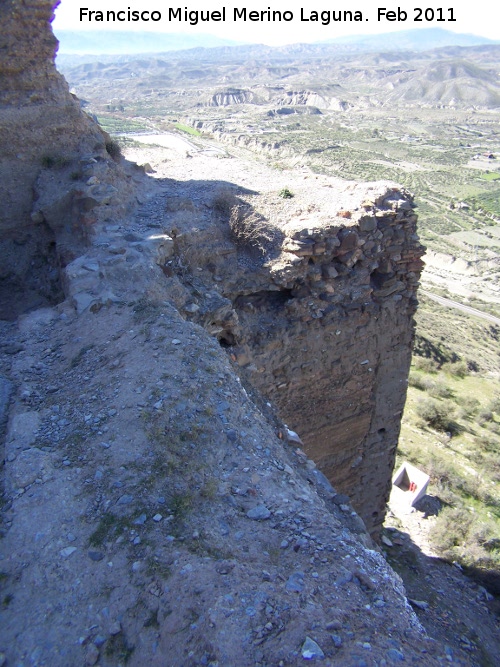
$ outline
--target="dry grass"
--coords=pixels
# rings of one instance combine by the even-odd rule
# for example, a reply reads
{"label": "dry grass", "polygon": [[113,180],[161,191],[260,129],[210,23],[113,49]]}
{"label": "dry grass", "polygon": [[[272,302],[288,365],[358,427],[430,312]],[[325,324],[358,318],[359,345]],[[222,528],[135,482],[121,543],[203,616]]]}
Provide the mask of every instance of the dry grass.
{"label": "dry grass", "polygon": [[231,236],[236,245],[244,247],[252,247],[263,251],[267,245],[273,241],[273,231],[266,220],[254,211],[250,211],[244,206],[234,206],[231,211],[229,221],[229,227]]}

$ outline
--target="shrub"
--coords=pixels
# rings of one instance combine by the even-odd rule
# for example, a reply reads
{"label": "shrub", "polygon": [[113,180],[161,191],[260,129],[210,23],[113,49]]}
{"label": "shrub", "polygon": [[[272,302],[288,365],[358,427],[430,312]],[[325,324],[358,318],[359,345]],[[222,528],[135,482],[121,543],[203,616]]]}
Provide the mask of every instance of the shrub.
{"label": "shrub", "polygon": [[461,418],[469,420],[473,418],[477,413],[480,407],[480,403],[479,400],[471,396],[466,396],[461,399],[460,404],[460,408],[459,413]]}
{"label": "shrub", "polygon": [[226,189],[222,190],[219,190],[215,195],[212,201],[212,207],[217,213],[224,217],[229,218],[234,208],[238,206],[241,202],[232,191]]}
{"label": "shrub", "polygon": [[437,373],[438,369],[438,365],[433,359],[419,356],[414,356],[413,363],[416,369],[429,373]]}
{"label": "shrub", "polygon": [[455,409],[453,405],[450,401],[440,401],[429,398],[420,400],[416,408],[417,415],[427,424],[432,428],[442,431],[448,431],[452,432],[456,431],[456,426],[453,421],[455,414]]}
{"label": "shrub", "polygon": [[230,232],[233,239],[237,245],[246,246],[257,248],[262,250],[266,244],[273,240],[273,233],[266,221],[253,211],[249,212],[242,206],[234,206],[231,212],[229,223]]}
{"label": "shrub", "polygon": [[466,361],[457,361],[455,362],[448,362],[443,365],[442,369],[449,374],[456,377],[463,378],[469,374],[469,370]]}
{"label": "shrub", "polygon": [[113,160],[118,161],[122,157],[120,145],[115,140],[110,140],[105,143],[106,150],[110,156]]}
{"label": "shrub", "polygon": [[422,391],[426,391],[428,387],[426,382],[427,378],[421,374],[413,371],[410,371],[409,377],[408,381],[410,386],[411,386]]}
{"label": "shrub", "polygon": [[294,194],[286,187],[284,188],[283,188],[279,191],[278,196],[285,199],[292,198],[294,197]]}
{"label": "shrub", "polygon": [[453,392],[449,386],[444,383],[441,379],[437,379],[435,382],[431,382],[428,388],[428,393],[432,396],[436,398],[450,398],[453,396]]}
{"label": "shrub", "polygon": [[452,549],[461,546],[466,539],[473,518],[467,510],[461,508],[445,507],[440,513],[435,523],[430,532],[430,537],[432,545],[446,555],[453,557]]}
{"label": "shrub", "polygon": [[68,157],[62,156],[46,155],[41,158],[41,162],[42,166],[48,169],[56,168],[61,169],[68,165],[70,163],[70,159]]}

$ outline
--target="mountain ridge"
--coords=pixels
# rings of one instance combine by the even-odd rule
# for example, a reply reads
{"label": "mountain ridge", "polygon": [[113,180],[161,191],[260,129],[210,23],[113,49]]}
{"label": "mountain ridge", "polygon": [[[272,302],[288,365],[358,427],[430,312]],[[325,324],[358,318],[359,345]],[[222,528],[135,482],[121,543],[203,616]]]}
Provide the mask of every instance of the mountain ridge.
{"label": "mountain ridge", "polygon": [[210,34],[164,33],[143,31],[75,30],[61,30],[56,32],[60,45],[59,54],[91,54],[96,55],[107,54],[111,55],[149,53],[189,50],[195,48],[239,47],[244,46],[254,47],[258,46],[274,50],[300,46],[309,47],[335,46],[341,51],[367,51],[385,49],[389,42],[392,50],[425,50],[448,46],[463,46],[486,45],[497,43],[487,38],[470,34],[457,33],[439,28],[424,28],[373,35],[356,35],[340,37],[303,44],[292,43],[282,46],[275,46],[251,44],[220,38]]}

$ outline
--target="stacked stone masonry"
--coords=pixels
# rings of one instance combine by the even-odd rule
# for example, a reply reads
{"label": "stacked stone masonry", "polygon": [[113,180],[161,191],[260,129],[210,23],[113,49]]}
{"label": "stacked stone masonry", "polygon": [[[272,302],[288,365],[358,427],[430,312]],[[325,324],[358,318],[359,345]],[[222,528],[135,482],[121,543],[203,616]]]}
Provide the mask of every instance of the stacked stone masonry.
{"label": "stacked stone masonry", "polygon": [[230,269],[235,272],[221,284],[234,309],[232,318],[226,313],[224,340],[237,341],[231,352],[252,384],[273,402],[282,418],[303,440],[306,452],[339,491],[346,493],[372,533],[377,533],[384,518],[406,393],[414,330],[413,317],[417,305],[416,294],[424,249],[416,236],[416,215],[411,194],[393,187],[382,186],[368,191],[371,196],[349,210],[340,210],[335,219],[312,228],[288,230],[278,257],[263,264],[259,272],[239,270],[236,262]]}

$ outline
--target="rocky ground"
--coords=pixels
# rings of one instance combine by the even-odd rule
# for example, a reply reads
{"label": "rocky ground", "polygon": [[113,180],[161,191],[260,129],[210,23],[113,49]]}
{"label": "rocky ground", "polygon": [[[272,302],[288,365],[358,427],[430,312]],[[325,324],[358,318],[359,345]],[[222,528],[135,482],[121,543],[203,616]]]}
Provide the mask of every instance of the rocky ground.
{"label": "rocky ground", "polygon": [[[498,624],[488,608],[487,596],[455,569],[429,568],[418,561],[418,571],[437,594],[434,598],[407,581],[419,619],[406,598],[403,584],[367,535],[345,496],[338,495],[302,452],[269,406],[241,384],[230,356],[210,334],[189,319],[189,313],[207,294],[198,296],[175,275],[164,275],[157,264],[158,255],[175,257],[167,235],[189,199],[202,209],[205,174],[254,190],[269,183],[270,174],[256,164],[210,152],[193,155],[149,147],[130,156],[156,171],[141,191],[139,205],[127,218],[109,218],[99,225],[85,255],[68,268],[67,300],[57,306],[37,310],[1,327],[0,395],[9,415],[5,441],[3,529],[0,560],[2,597],[0,665],[150,665],[173,666],[295,665],[314,660],[326,665],[371,667],[404,663],[419,665],[494,665],[499,653]],[[402,553],[411,539],[391,535],[390,553]],[[273,173],[273,190],[293,186],[290,175]],[[180,199],[168,211],[172,193]]]}

